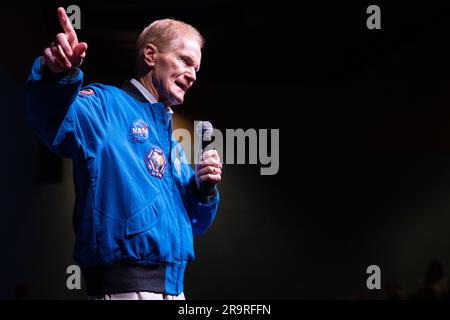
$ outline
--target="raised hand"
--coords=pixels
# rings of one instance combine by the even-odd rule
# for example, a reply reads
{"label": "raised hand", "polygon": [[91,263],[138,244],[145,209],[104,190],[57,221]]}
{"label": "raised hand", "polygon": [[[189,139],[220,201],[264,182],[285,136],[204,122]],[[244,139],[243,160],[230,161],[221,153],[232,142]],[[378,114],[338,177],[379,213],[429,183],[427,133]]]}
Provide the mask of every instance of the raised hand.
{"label": "raised hand", "polygon": [[56,73],[60,73],[74,69],[80,66],[86,55],[87,43],[83,42],[79,43],[76,32],[71,24],[64,8],[60,7],[57,11],[60,24],[64,32],[57,34],[54,42],[48,47],[44,49],[43,56],[45,63],[52,72]]}

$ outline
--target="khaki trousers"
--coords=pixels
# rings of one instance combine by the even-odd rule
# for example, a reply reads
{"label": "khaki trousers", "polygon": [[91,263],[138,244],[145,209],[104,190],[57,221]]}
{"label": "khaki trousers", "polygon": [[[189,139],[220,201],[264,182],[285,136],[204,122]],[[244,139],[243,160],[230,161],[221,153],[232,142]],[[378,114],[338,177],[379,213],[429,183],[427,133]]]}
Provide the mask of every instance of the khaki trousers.
{"label": "khaki trousers", "polygon": [[183,291],[180,295],[176,296],[157,293],[149,292],[131,292],[127,293],[107,294],[102,296],[90,297],[89,300],[185,300],[185,297]]}

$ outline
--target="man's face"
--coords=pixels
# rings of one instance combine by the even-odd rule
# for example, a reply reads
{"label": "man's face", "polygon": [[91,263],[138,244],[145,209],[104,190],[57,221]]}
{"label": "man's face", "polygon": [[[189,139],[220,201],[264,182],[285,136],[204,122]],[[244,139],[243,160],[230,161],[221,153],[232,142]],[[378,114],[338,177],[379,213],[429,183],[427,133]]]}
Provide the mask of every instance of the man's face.
{"label": "man's face", "polygon": [[160,100],[167,106],[177,105],[183,103],[185,94],[193,84],[196,79],[196,73],[200,69],[201,55],[201,51],[199,43],[194,37],[184,36],[177,39],[173,45],[173,49],[166,50],[163,52],[159,51],[155,56],[155,64],[152,77],[153,84],[158,92]]}

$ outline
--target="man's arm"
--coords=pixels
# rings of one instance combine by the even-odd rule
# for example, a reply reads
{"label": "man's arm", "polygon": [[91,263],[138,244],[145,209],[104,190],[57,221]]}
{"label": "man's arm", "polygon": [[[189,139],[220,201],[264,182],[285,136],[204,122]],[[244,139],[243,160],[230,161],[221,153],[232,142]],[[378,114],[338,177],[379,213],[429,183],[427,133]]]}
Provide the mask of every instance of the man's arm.
{"label": "man's arm", "polygon": [[200,194],[195,182],[195,173],[194,173],[188,184],[187,208],[188,214],[190,218],[193,231],[194,235],[199,235],[204,234],[211,225],[215,218],[218,208],[220,197],[217,187],[216,186],[212,194],[206,197]]}
{"label": "man's arm", "polygon": [[[182,147],[180,153],[182,160],[182,168],[183,194],[185,206],[190,219],[194,235],[199,235],[205,233],[212,223],[216,215],[220,198],[219,192],[216,184],[221,180],[221,172],[222,166],[218,154],[214,149],[204,153],[202,162],[195,165],[195,172],[188,162]],[[209,182],[210,190],[204,188],[200,188],[201,182]],[[201,189],[204,193],[200,192]]]}
{"label": "man's arm", "polygon": [[[75,100],[82,84],[82,74],[81,70],[68,74],[54,74],[42,63],[43,58],[39,57],[34,62],[31,73],[26,83],[25,92],[25,107],[26,115],[30,124],[37,134],[47,147],[55,153],[62,156],[71,157],[72,151],[76,144],[73,135],[73,129],[70,122],[65,121],[69,108]],[[62,135],[70,135],[69,139],[63,143]],[[61,137],[57,140],[58,135]]]}
{"label": "man's arm", "polygon": [[[75,32],[63,8],[58,8],[58,18],[65,33],[59,33],[52,45],[44,49],[43,56],[35,60],[31,73],[26,83],[25,98],[26,113],[30,123],[44,143],[54,152],[66,156],[70,156],[71,148],[76,145],[73,135],[73,129],[70,121],[64,121],[69,108],[75,100],[82,84],[83,74],[79,68],[86,54],[87,44],[79,43]],[[72,143],[61,144],[63,140],[72,141]]]}

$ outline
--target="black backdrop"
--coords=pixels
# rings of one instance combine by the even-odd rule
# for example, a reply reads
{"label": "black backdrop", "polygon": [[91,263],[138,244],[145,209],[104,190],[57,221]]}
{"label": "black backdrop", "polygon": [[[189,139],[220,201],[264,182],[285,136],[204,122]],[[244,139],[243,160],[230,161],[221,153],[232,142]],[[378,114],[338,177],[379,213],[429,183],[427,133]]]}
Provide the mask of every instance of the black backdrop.
{"label": "black backdrop", "polygon": [[280,170],[276,176],[260,176],[258,165],[225,165],[221,186],[222,200],[218,217],[208,233],[196,240],[197,261],[188,268],[186,275],[186,295],[190,298],[320,299],[383,298],[385,291],[370,291],[365,287],[367,266],[375,264],[381,267],[383,288],[394,281],[410,294],[418,290],[429,260],[437,259],[449,267],[450,187],[450,62],[448,5],[427,2],[420,5],[407,2],[377,3],[381,8],[382,30],[368,30],[366,9],[371,2],[348,3],[331,1],[294,5],[287,2],[199,1],[72,1],[11,2],[2,5],[0,27],[2,34],[0,77],[3,113],[1,126],[2,156],[0,247],[0,297],[37,299],[84,298],[84,291],[67,291],[65,268],[73,263],[71,217],[73,194],[69,162],[57,159],[40,145],[27,126],[22,109],[22,88],[33,60],[59,30],[55,8],[77,3],[81,9],[81,28],[77,36],[89,44],[88,55],[83,66],[85,83],[100,82],[117,85],[131,76],[136,38],[142,28],[155,19],[171,16],[195,25],[207,39],[197,84],[187,96],[183,106],[175,108],[176,113],[186,119],[209,119],[218,129],[280,128]]}

